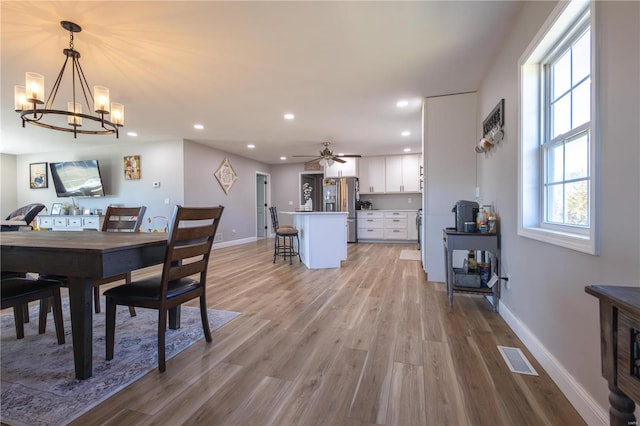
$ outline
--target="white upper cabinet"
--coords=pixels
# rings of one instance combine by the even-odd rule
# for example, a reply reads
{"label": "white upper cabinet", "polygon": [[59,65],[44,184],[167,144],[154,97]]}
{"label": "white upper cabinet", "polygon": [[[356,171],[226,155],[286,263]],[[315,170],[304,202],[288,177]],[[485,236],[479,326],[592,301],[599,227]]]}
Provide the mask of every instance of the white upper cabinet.
{"label": "white upper cabinet", "polygon": [[358,158],[342,158],[346,163],[341,163],[336,161],[330,166],[325,168],[324,173],[326,178],[335,177],[358,177]]}
{"label": "white upper cabinet", "polygon": [[366,157],[360,159],[359,166],[359,179],[360,193],[362,194],[379,193],[385,193],[385,157]]}
{"label": "white upper cabinet", "polygon": [[386,192],[420,192],[420,174],[421,154],[406,154],[408,155],[387,156],[385,161],[386,173],[386,181],[385,188]]}

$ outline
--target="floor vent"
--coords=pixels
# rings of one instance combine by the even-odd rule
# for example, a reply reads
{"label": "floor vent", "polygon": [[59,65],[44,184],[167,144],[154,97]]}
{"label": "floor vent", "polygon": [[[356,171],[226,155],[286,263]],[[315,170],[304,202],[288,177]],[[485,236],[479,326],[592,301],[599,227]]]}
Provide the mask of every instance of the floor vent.
{"label": "floor vent", "polygon": [[511,371],[511,372],[516,373],[528,375],[533,375],[538,376],[538,374],[522,352],[519,348],[500,346],[498,345],[497,347],[506,363]]}

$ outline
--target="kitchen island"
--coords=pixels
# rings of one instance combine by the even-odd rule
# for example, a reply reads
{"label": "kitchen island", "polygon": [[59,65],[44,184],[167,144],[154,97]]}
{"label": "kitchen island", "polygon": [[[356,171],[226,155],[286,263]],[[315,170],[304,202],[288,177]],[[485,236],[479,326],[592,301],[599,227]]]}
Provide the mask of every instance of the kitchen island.
{"label": "kitchen island", "polygon": [[293,226],[299,230],[299,251],[302,261],[309,269],[336,268],[341,267],[341,261],[347,259],[347,212],[323,212],[301,211],[289,212],[283,211],[282,214],[293,215]]}

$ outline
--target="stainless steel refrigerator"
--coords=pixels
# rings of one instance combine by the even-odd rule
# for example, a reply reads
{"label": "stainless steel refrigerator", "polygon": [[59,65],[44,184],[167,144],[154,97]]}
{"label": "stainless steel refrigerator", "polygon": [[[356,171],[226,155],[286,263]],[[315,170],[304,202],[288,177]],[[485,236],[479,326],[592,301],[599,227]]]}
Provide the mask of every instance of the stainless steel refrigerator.
{"label": "stainless steel refrigerator", "polygon": [[356,202],[358,195],[359,188],[358,183],[358,178],[352,177],[346,178],[325,178],[323,186],[323,197],[324,203],[323,210],[327,212],[347,212],[347,229],[348,227],[347,241],[353,243],[357,242],[357,229]]}

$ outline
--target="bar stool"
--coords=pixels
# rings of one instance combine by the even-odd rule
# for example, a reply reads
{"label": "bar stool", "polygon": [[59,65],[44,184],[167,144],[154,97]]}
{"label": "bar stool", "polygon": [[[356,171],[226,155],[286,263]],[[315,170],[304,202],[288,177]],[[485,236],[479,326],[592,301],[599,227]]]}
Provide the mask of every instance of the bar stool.
{"label": "bar stool", "polygon": [[[301,260],[299,250],[299,234],[297,229],[293,227],[285,225],[286,226],[279,226],[277,215],[277,208],[274,206],[268,208],[271,215],[273,229],[275,233],[273,264],[275,262],[277,255],[282,255],[285,261],[288,256],[291,264],[292,264],[292,258],[298,256],[300,262]],[[295,236],[297,242],[297,246],[294,245],[293,238]],[[280,245],[280,239],[282,239],[282,245]]]}

